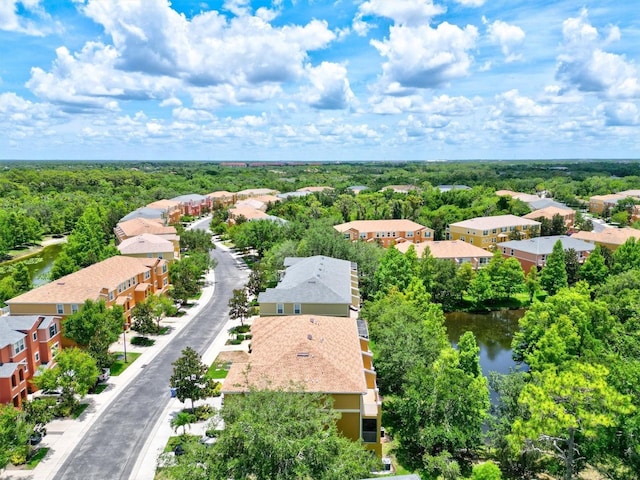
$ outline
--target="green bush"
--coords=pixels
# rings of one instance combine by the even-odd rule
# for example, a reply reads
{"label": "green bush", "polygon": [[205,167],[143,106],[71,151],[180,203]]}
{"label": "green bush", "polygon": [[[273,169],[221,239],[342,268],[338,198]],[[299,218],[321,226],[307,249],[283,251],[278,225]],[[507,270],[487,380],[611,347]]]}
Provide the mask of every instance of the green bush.
{"label": "green bush", "polygon": [[205,404],[206,405],[201,405],[195,408],[195,415],[197,419],[197,421],[201,421],[206,420],[212,417],[215,413],[214,409],[211,405]]}
{"label": "green bush", "polygon": [[238,326],[232,327],[229,331],[230,334],[240,334],[247,333],[251,330],[249,325],[240,325]]}
{"label": "green bush", "polygon": [[131,344],[137,346],[150,346],[154,345],[155,341],[155,340],[146,337],[136,336],[131,339]]}
{"label": "green bush", "polygon": [[26,445],[21,447],[16,448],[11,452],[10,460],[13,465],[22,465],[26,463],[29,450],[29,446]]}
{"label": "green bush", "polygon": [[501,480],[502,476],[501,472],[499,468],[494,462],[488,461],[488,462],[473,466],[471,480]]}
{"label": "green bush", "polygon": [[242,342],[242,340],[236,339],[232,339],[227,342],[227,343],[231,345],[240,345]]}

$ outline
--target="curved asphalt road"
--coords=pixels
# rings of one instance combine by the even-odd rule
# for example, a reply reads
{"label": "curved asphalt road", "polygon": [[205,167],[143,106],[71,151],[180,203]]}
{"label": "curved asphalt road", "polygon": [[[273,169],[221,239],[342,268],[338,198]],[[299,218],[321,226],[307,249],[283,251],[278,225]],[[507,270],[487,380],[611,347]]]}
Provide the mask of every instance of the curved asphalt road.
{"label": "curved asphalt road", "polygon": [[[228,320],[228,302],[234,288],[241,288],[246,279],[246,273],[239,269],[236,261],[228,252],[217,249],[210,253],[218,262],[215,272],[216,287],[212,300],[189,323],[118,396],[94,423],[58,471],[54,478],[61,480],[108,480],[128,480],[142,447],[169,400],[169,379],[173,371],[172,362],[178,358],[185,347],[189,346],[203,354]],[[206,228],[203,221],[201,228]]]}

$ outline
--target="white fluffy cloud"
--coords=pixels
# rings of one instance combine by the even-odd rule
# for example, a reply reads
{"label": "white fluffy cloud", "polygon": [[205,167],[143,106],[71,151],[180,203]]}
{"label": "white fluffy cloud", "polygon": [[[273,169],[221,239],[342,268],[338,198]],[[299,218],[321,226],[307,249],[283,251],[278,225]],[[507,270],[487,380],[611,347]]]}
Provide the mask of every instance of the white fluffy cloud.
{"label": "white fluffy cloud", "polygon": [[469,7],[479,7],[485,4],[485,0],[455,0],[455,2],[461,5]]}
{"label": "white fluffy cloud", "polygon": [[371,43],[387,61],[383,64],[383,88],[390,92],[395,89],[397,94],[402,94],[401,89],[430,88],[438,88],[453,80],[467,75],[473,59],[469,52],[475,47],[478,34],[476,26],[468,25],[464,28],[444,22],[433,28],[427,25],[418,27],[392,26],[388,38],[382,41],[372,40]]}
{"label": "white fluffy cloud", "polygon": [[523,43],[525,37],[525,33],[520,27],[498,20],[491,23],[489,23],[487,28],[489,37],[492,43],[500,45],[503,54],[507,63],[522,59],[522,55],[514,51]]}
{"label": "white fluffy cloud", "polygon": [[45,33],[42,26],[38,26],[34,20],[30,18],[26,18],[18,14],[19,7],[23,8],[29,15],[40,20],[48,20],[49,18],[40,4],[40,0],[0,0],[0,30],[19,32],[28,35],[41,36]]}
{"label": "white fluffy cloud", "polygon": [[355,96],[351,90],[347,76],[347,70],[344,65],[328,62],[323,62],[317,67],[307,66],[307,73],[312,87],[304,89],[303,95],[306,103],[318,109],[329,109],[331,110],[347,108],[354,100]]}
{"label": "white fluffy cloud", "polygon": [[428,24],[434,16],[444,13],[447,9],[439,5],[434,5],[432,0],[367,0],[359,6],[357,17],[359,22],[363,17],[372,16],[386,17],[392,20],[397,24],[402,25],[414,26]]}
{"label": "white fluffy cloud", "polygon": [[608,98],[640,98],[640,84],[638,70],[634,64],[626,60],[625,56],[607,52],[602,48],[620,38],[620,30],[613,27],[606,38],[602,38],[597,29],[589,23],[588,11],[584,8],[578,17],[565,20],[563,24],[563,38],[562,51],[557,60],[556,77],[570,87],[585,92],[593,92]]}
{"label": "white fluffy cloud", "polygon": [[492,108],[491,113],[492,117],[510,117],[515,118],[536,117],[549,116],[553,111],[553,106],[549,105],[541,105],[532,99],[525,96],[520,96],[518,90],[514,89],[499,95],[495,99],[495,104]]}
{"label": "white fluffy cloud", "polygon": [[636,104],[629,102],[619,102],[615,103],[608,103],[600,106],[599,111],[603,112],[605,116],[607,126],[635,126],[640,124],[640,112]]}

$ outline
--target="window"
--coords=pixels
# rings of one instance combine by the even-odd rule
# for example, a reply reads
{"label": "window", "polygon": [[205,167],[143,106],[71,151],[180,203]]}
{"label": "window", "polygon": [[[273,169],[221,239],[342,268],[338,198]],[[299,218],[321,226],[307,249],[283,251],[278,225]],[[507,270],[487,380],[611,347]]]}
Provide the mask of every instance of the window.
{"label": "window", "polygon": [[34,360],[35,362],[39,362],[40,360],[39,352],[36,352],[34,355]]}
{"label": "window", "polygon": [[167,264],[165,264],[167,263],[163,264],[162,269],[162,273],[166,273],[167,271]]}
{"label": "window", "polygon": [[431,233],[430,231],[426,231],[423,233],[424,237],[428,238],[431,237]]}
{"label": "window", "polygon": [[115,291],[110,291],[109,294],[109,300],[112,301],[114,300],[115,296]]}
{"label": "window", "polygon": [[58,341],[51,346],[51,356],[54,357],[56,356],[59,350],[59,346]]}
{"label": "window", "polygon": [[[27,372],[29,371],[28,366],[26,359],[24,361],[23,359],[20,363],[23,367],[25,372]],[[20,373],[20,379],[21,381],[24,380],[22,373],[21,371]]]}
{"label": "window", "polygon": [[163,286],[167,286],[168,284],[168,280],[169,279],[165,278],[163,280]]}
{"label": "window", "polygon": [[56,307],[57,314],[64,314],[64,305],[62,304],[57,304]]}
{"label": "window", "polygon": [[461,236],[460,239],[460,240],[464,242],[465,240],[465,236]]}
{"label": "window", "polygon": [[510,228],[509,226],[509,231],[513,232],[514,230],[515,232],[516,228],[515,226],[511,226]]}
{"label": "window", "polygon": [[49,328],[49,338],[51,338],[55,336],[58,332],[58,328],[56,323],[53,323]]}
{"label": "window", "polygon": [[510,249],[510,255],[513,256],[514,254],[514,250],[512,249]]}
{"label": "window", "polygon": [[301,304],[297,303],[295,304],[294,305],[294,314],[301,314]]}
{"label": "window", "polygon": [[501,227],[500,231],[503,232],[503,233],[507,231],[507,227]]}
{"label": "window", "polygon": [[350,235],[349,233],[345,233],[344,235],[343,233],[344,238],[346,239],[350,239]]}
{"label": "window", "polygon": [[407,232],[406,233],[406,237],[409,238],[413,238],[414,234],[414,232],[409,231]]}
{"label": "window", "polygon": [[391,238],[395,238],[396,236],[396,232],[392,232],[391,237]]}
{"label": "window", "polygon": [[528,229],[528,225],[524,225],[520,228],[522,228],[522,230],[526,230]]}
{"label": "window", "polygon": [[497,233],[497,229],[492,229],[492,233],[495,234]]}
{"label": "window", "polygon": [[472,244],[473,244],[473,238],[470,238],[469,243]]}
{"label": "window", "polygon": [[71,310],[72,314],[78,312],[79,308],[78,304],[71,304]]}
{"label": "window", "polygon": [[150,271],[145,271],[144,274],[144,279],[147,280],[149,279],[151,275]]}
{"label": "window", "polygon": [[14,356],[26,349],[24,338],[20,339],[20,340],[13,344]]}
{"label": "window", "polygon": [[37,332],[33,332],[32,336],[33,340],[33,341],[37,341],[38,337],[37,339]]}
{"label": "window", "polygon": [[482,235],[486,236],[490,233],[489,232],[488,230],[483,230]]}
{"label": "window", "polygon": [[362,432],[362,438],[363,442],[368,443],[375,443],[377,440],[378,430],[377,419],[371,419],[363,418],[361,426]]}
{"label": "window", "polygon": [[163,259],[163,253],[158,253],[158,255],[157,255],[159,259]]}
{"label": "window", "polygon": [[360,233],[359,236],[360,239],[365,239],[367,238],[367,234],[364,232],[362,233]]}
{"label": "window", "polygon": [[279,314],[284,314],[284,305],[282,303],[278,303],[276,306],[276,313]]}

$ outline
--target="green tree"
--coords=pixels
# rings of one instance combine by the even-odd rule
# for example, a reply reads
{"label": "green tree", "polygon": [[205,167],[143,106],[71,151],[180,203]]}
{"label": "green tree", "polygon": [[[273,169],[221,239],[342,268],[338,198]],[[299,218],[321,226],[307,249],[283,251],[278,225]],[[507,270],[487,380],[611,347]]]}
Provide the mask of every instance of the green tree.
{"label": "green tree", "polygon": [[578,438],[596,438],[601,427],[613,427],[616,423],[619,415],[629,415],[634,409],[629,396],[622,395],[607,383],[608,370],[604,366],[581,363],[574,363],[566,370],[557,372],[552,368],[533,373],[533,381],[525,386],[520,396],[519,402],[529,413],[523,418],[516,419],[510,439],[514,452],[537,445],[560,458],[564,465],[566,480],[573,480],[577,467]]}
{"label": "green tree", "polygon": [[9,462],[24,463],[29,448],[28,443],[29,436],[33,429],[33,425],[26,421],[24,413],[11,405],[0,404],[0,468],[6,467]]}
{"label": "green tree", "polygon": [[157,325],[155,325],[151,302],[146,301],[153,296],[151,296],[143,301],[136,304],[132,310],[132,323],[131,328],[143,336],[149,335],[157,332]]}
{"label": "green tree", "polygon": [[177,458],[177,466],[170,468],[173,478],[192,480],[243,478],[283,480],[305,479],[330,480],[353,480],[366,477],[377,467],[377,461],[359,444],[344,437],[338,432],[336,423],[340,415],[333,409],[331,398],[315,394],[283,390],[253,390],[244,395],[228,396],[220,412],[225,428],[220,431],[216,443],[208,447],[198,446]]}
{"label": "green tree", "polygon": [[151,295],[145,300],[150,306],[151,316],[156,324],[156,331],[160,331],[160,323],[163,317],[176,315],[177,309],[171,299],[165,295]]}
{"label": "green tree", "polygon": [[43,399],[36,399],[32,401],[25,401],[22,406],[26,421],[34,425],[45,425],[53,420],[54,414],[55,399],[41,398]]}
{"label": "green tree", "polygon": [[16,283],[16,287],[19,294],[28,291],[32,288],[32,280],[27,266],[23,262],[19,262],[14,268],[12,275]]}
{"label": "green tree", "polygon": [[246,289],[234,289],[232,296],[229,300],[228,305],[230,309],[229,313],[230,319],[235,320],[240,319],[241,325],[244,325],[244,320],[247,316],[249,312],[249,307],[247,294]]}
{"label": "green tree", "polygon": [[53,368],[44,370],[42,374],[33,378],[33,381],[39,389],[61,389],[62,409],[65,415],[69,415],[78,403],[76,396],[84,397],[96,383],[99,372],[96,362],[91,355],[77,348],[67,348],[60,351],[55,358],[56,364]]}
{"label": "green tree", "polygon": [[212,242],[212,235],[204,230],[194,229],[188,230],[184,229],[180,229],[179,233],[180,237],[180,245],[181,249],[185,249],[190,252],[201,252],[208,253],[210,250],[215,248],[215,246]]}
{"label": "green tree", "polygon": [[481,370],[479,361],[480,349],[477,343],[473,332],[467,330],[460,338],[458,345],[460,368],[465,372],[476,377],[481,375]]}
{"label": "green tree", "polygon": [[379,264],[374,276],[374,282],[376,291],[381,292],[389,291],[392,287],[396,287],[402,292],[408,285],[412,276],[416,273],[411,269],[411,258],[404,255],[393,246],[390,246],[380,260]]}
{"label": "green tree", "polygon": [[204,272],[200,264],[192,257],[185,257],[178,261],[172,263],[169,268],[169,277],[171,285],[170,296],[185,305],[189,298],[196,296],[200,292],[202,284],[201,278]]}
{"label": "green tree", "polygon": [[530,303],[532,303],[541,285],[539,279],[538,270],[536,266],[532,266],[529,271],[525,278],[525,286],[527,291],[529,295],[529,299]]}
{"label": "green tree", "polygon": [[174,416],[171,421],[171,425],[177,433],[178,428],[183,427],[183,435],[186,435],[186,429],[193,423],[197,420],[195,415],[191,413],[185,411],[181,411]]}
{"label": "green tree", "polygon": [[582,265],[579,272],[580,278],[586,281],[590,286],[595,287],[604,283],[609,274],[609,270],[605,263],[604,257],[602,253],[602,248],[598,244],[595,249],[591,252]]}
{"label": "green tree", "polygon": [[475,465],[473,466],[471,480],[502,480],[502,473],[499,467],[495,463],[488,461],[481,464]]}
{"label": "green tree", "polygon": [[195,402],[199,400],[204,399],[212,395],[215,389],[217,383],[212,379],[207,377],[208,366],[202,363],[200,355],[190,347],[186,347],[182,352],[182,356],[172,363],[174,368],[172,376],[170,378],[170,386],[176,389],[177,398],[184,403],[187,399],[191,399],[191,407],[192,413],[195,412]]}
{"label": "green tree", "polygon": [[253,297],[257,297],[258,294],[263,291],[266,287],[267,276],[264,268],[261,262],[258,262],[253,265],[246,287],[247,293]]}
{"label": "green tree", "polygon": [[547,256],[546,262],[541,273],[540,280],[542,287],[546,290],[549,295],[553,295],[563,288],[567,287],[568,285],[567,273],[565,267],[565,256],[562,243],[559,239],[554,245],[552,253]]}
{"label": "green tree", "polygon": [[640,243],[633,237],[631,237],[616,249],[613,254],[613,266],[610,271],[615,274],[621,273],[633,269],[640,269]]}
{"label": "green tree", "polygon": [[65,336],[74,341],[88,352],[96,361],[101,369],[109,366],[111,362],[108,353],[110,345],[117,340],[124,327],[124,309],[119,306],[107,307],[103,299],[97,302],[88,299],[82,306],[79,311],[63,319],[62,323]]}

